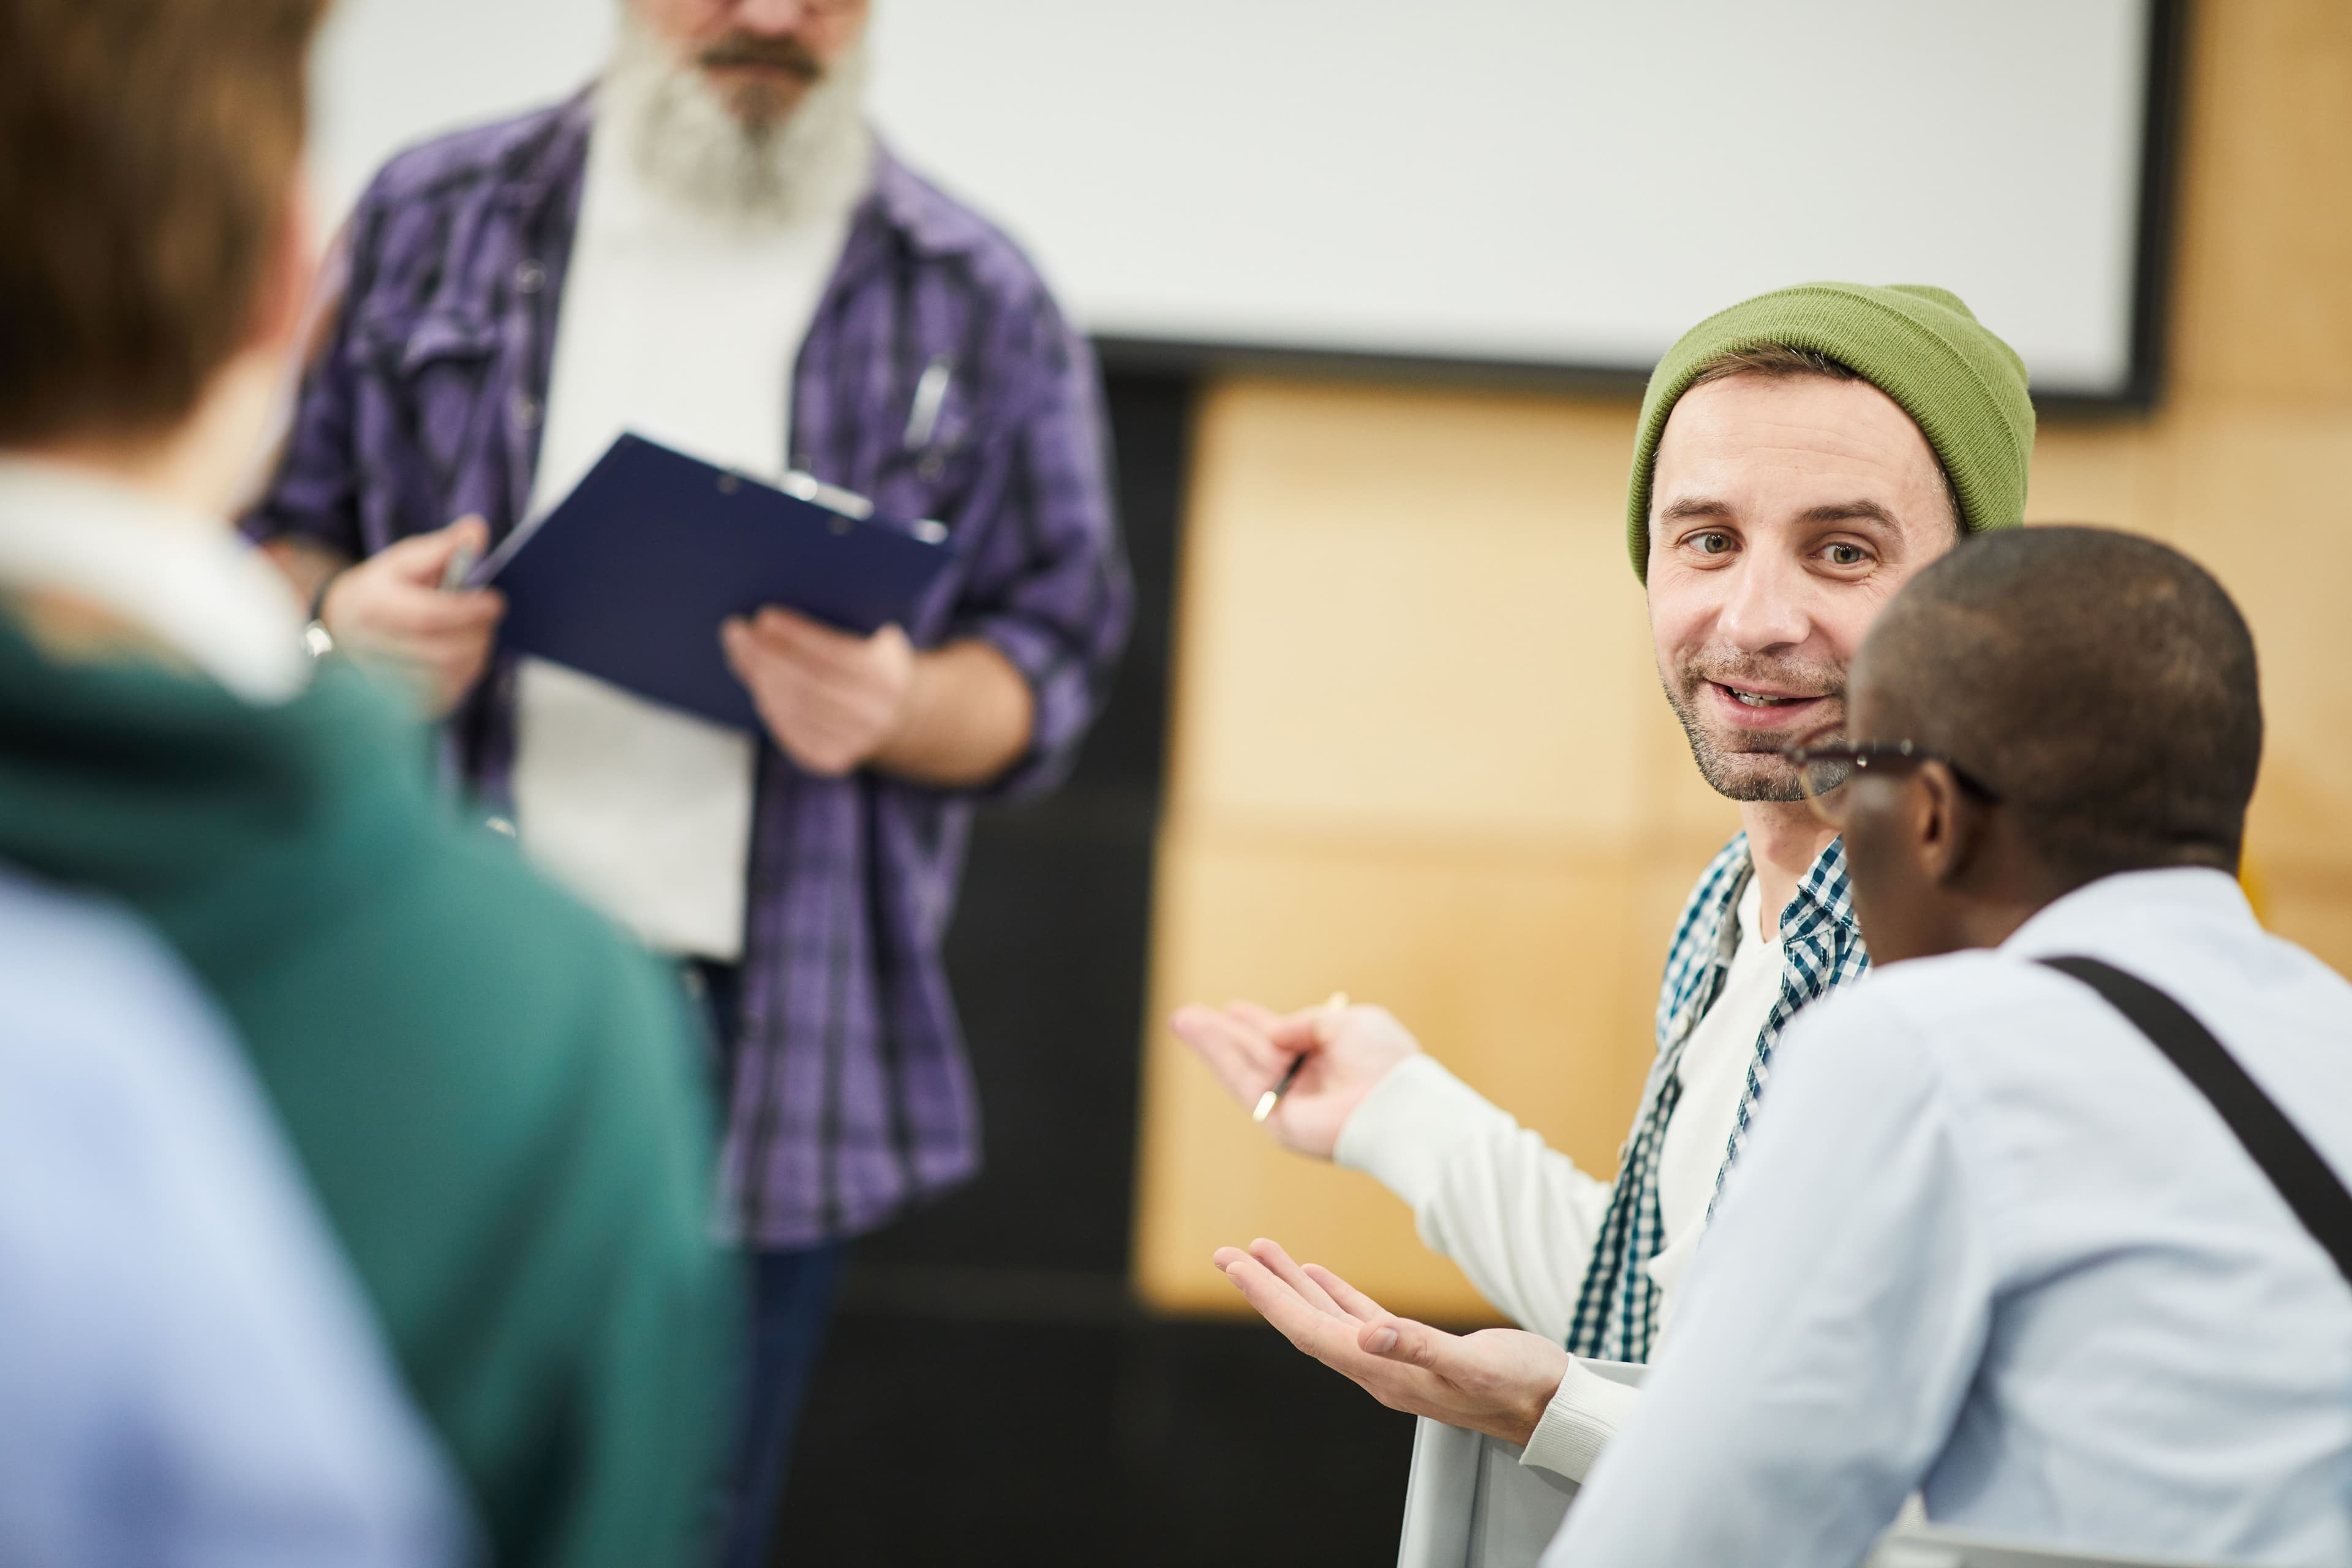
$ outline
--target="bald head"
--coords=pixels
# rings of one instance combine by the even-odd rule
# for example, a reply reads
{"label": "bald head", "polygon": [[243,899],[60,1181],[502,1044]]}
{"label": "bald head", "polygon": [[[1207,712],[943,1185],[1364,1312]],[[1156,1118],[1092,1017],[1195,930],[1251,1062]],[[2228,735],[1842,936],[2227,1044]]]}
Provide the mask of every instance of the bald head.
{"label": "bald head", "polygon": [[2076,880],[2143,867],[2197,865],[2235,869],[2263,737],[2255,650],[2247,626],[2220,584],[2189,558],[2152,540],[2098,528],[2030,528],[1973,540],[1923,572],[1889,605],[1855,664],[1856,720],[1952,758],[1998,794],[2026,845],[2051,868]]}

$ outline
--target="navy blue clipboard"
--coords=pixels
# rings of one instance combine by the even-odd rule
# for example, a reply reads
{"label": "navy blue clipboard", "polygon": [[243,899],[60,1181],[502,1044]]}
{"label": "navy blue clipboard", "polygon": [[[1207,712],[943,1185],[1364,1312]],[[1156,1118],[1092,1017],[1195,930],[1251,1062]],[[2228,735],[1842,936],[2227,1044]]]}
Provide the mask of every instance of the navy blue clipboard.
{"label": "navy blue clipboard", "polygon": [[737,728],[757,729],[759,721],[749,694],[726,664],[719,637],[722,621],[774,604],[861,635],[906,620],[955,556],[937,522],[900,527],[859,514],[862,500],[792,475],[800,495],[625,433],[562,502],[508,538],[469,577],[474,584],[494,583],[509,599],[499,647],[561,663],[641,695]]}

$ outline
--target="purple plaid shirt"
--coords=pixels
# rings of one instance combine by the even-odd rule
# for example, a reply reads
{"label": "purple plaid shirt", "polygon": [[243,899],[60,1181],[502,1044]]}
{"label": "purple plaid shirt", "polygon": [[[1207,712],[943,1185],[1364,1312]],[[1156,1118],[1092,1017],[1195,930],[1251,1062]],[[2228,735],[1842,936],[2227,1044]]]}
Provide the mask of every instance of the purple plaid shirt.
{"label": "purple plaid shirt", "polygon": [[[1035,729],[1027,752],[987,794],[1041,791],[1061,776],[1101,700],[1129,618],[1130,590],[1108,495],[1105,422],[1095,362],[1014,245],[884,153],[793,366],[791,465],[873,499],[882,515],[947,522],[962,559],[907,629],[919,646],[981,637],[1009,658],[1033,689]],[[939,952],[962,862],[971,798],[865,772],[839,781],[806,775],[770,744],[760,754],[737,1053],[720,1175],[723,1198],[750,1245],[790,1248],[873,1228],[912,1202],[968,1178],[979,1165],[977,1104]],[[339,309],[305,379],[282,466],[245,527],[255,539],[300,534],[355,557],[475,511],[501,537],[522,513],[530,489],[592,119],[585,96],[514,121],[458,133],[402,153],[381,173],[354,211],[332,271]],[[453,721],[453,746],[472,787],[502,799],[512,750],[512,671],[498,670]],[[908,445],[917,384],[934,363],[952,369],[948,396],[923,446]]]}

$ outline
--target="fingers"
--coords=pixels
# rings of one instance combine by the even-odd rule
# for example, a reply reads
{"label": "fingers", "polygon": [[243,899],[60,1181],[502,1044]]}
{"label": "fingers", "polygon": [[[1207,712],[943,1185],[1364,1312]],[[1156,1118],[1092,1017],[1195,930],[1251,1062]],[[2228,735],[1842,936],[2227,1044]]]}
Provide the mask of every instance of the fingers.
{"label": "fingers", "polygon": [[1273,1049],[1261,1034],[1239,1025],[1225,1012],[1194,1004],[1179,1009],[1171,1021],[1174,1032],[1202,1058],[1228,1090],[1243,1103],[1251,1103],[1287,1069],[1288,1058]]}
{"label": "fingers", "polygon": [[1352,1322],[1326,1313],[1302,1300],[1288,1285],[1249,1254],[1227,1247],[1216,1255],[1226,1278],[1264,1317],[1298,1349],[1351,1376],[1364,1369],[1368,1361],[1358,1345]]}
{"label": "fingers", "polygon": [[1360,1326],[1358,1334],[1359,1348],[1387,1360],[1436,1371],[1450,1349],[1461,1343],[1458,1338],[1410,1320],[1381,1313]]}
{"label": "fingers", "polygon": [[1310,1306],[1332,1318],[1342,1319],[1349,1317],[1325,1290],[1294,1261],[1279,1244],[1270,1239],[1262,1237],[1254,1241],[1248,1250],[1252,1257],[1278,1278]]}
{"label": "fingers", "polygon": [[1281,1024],[1283,1016],[1256,1003],[1244,1000],[1237,1000],[1228,1004],[1224,1011],[1233,1019],[1261,1034],[1271,1035]]}
{"label": "fingers", "polygon": [[1358,1384],[1386,1406],[1482,1431],[1524,1444],[1544,1403],[1558,1385],[1566,1352],[1544,1342],[1551,1357],[1487,1357],[1507,1363],[1480,1380],[1496,1389],[1466,1399],[1456,1375],[1483,1364],[1465,1349],[1469,1342],[1407,1320],[1383,1314],[1371,1322],[1328,1315],[1313,1305],[1265,1261],[1268,1251],[1286,1261],[1279,1247],[1262,1240],[1247,1251],[1227,1247],[1216,1250],[1216,1264],[1255,1310],[1296,1347]]}
{"label": "fingers", "polygon": [[1320,1049],[1330,1043],[1336,1019],[1345,1019],[1348,1009],[1332,1007],[1326,1004],[1297,1012],[1276,1019],[1266,1032],[1278,1047],[1295,1053]]}
{"label": "fingers", "polygon": [[503,596],[490,588],[452,594],[403,583],[387,584],[369,604],[369,626],[375,634],[388,639],[434,640],[487,635],[495,630],[506,609]]}
{"label": "fingers", "polygon": [[441,530],[404,539],[385,548],[373,558],[387,574],[416,585],[437,588],[449,563],[461,550],[469,548],[478,553],[488,546],[488,528],[479,516],[468,516]]}
{"label": "fingers", "polygon": [[[902,634],[888,626],[870,639],[847,636],[803,621],[799,626],[825,642],[808,641],[800,631],[775,636],[775,619],[790,613],[770,608],[752,617],[735,617],[722,624],[721,635],[733,664],[764,669],[813,722],[831,724],[863,732],[871,729],[902,695],[888,668],[896,658],[912,658]],[[885,651],[877,646],[886,641],[898,645]]]}
{"label": "fingers", "polygon": [[1387,1316],[1381,1305],[1319,1264],[1304,1265],[1305,1271],[1347,1314],[1362,1321],[1371,1321]]}
{"label": "fingers", "polygon": [[[867,652],[857,666],[847,669],[825,658],[812,659],[803,648],[782,644],[761,630],[761,618],[734,617],[722,624],[719,637],[729,667],[751,692],[762,722],[774,740],[803,770],[820,776],[843,776],[861,765],[885,743],[900,721],[905,689],[884,666],[894,654],[912,658],[900,637],[898,648],[885,648],[879,665]],[[861,649],[868,645],[851,639]]]}
{"label": "fingers", "polygon": [[488,662],[490,643],[487,637],[470,648],[454,647],[445,643],[427,647],[384,641],[369,641],[359,645],[361,657],[394,673],[411,689],[426,717],[442,718],[460,701],[479,678]]}
{"label": "fingers", "polygon": [[850,684],[857,671],[821,660],[813,660],[797,647],[781,645],[763,634],[757,620],[739,616],[721,623],[721,643],[731,668],[748,684],[765,684],[780,700],[788,702],[793,712],[817,723],[848,723],[858,710],[861,690]]}
{"label": "fingers", "polygon": [[764,647],[811,668],[851,678],[862,672],[869,657],[867,637],[840,631],[772,605],[761,610],[745,623],[751,633]]}

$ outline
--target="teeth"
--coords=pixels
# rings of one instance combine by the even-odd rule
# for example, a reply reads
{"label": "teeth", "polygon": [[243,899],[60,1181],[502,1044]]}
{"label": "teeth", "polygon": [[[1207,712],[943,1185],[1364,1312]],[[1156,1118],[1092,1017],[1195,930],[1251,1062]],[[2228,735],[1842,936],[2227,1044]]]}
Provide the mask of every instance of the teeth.
{"label": "teeth", "polygon": [[1753,707],[1764,707],[1784,705],[1797,699],[1770,697],[1730,688],[1726,688],[1743,704]]}

